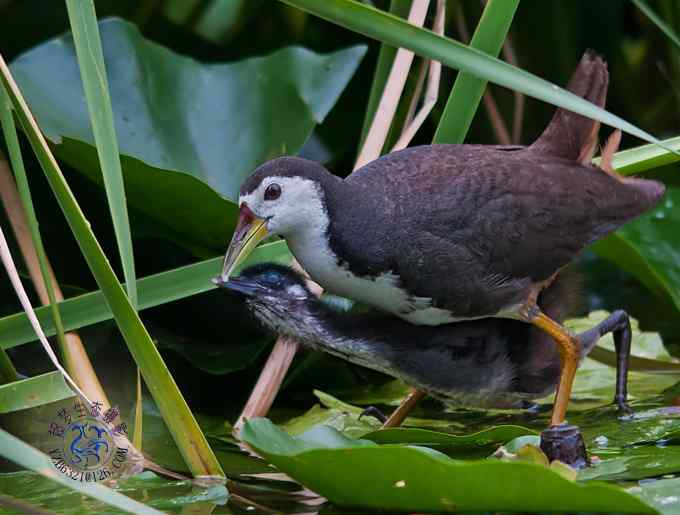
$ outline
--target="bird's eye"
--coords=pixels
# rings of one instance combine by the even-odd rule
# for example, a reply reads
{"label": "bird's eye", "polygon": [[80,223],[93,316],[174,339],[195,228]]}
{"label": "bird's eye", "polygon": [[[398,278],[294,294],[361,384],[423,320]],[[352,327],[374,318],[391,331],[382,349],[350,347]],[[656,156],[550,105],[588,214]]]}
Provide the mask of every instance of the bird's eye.
{"label": "bird's eye", "polygon": [[279,184],[275,183],[270,183],[267,187],[264,194],[264,200],[268,201],[275,200],[279,198],[281,194],[281,188]]}

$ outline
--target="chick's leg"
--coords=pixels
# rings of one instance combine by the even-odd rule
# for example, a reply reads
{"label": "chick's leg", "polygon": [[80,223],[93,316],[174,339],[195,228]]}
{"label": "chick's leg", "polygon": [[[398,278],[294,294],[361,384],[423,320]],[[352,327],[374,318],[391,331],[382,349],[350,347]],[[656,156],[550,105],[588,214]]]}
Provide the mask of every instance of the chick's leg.
{"label": "chick's leg", "polygon": [[393,427],[397,427],[401,425],[407,416],[412,410],[418,402],[421,399],[425,396],[425,392],[412,387],[401,403],[392,413],[384,423],[382,427],[383,429]]}
{"label": "chick's leg", "polygon": [[617,310],[596,326],[578,335],[578,339],[581,343],[581,358],[587,356],[595,346],[601,337],[611,332],[614,340],[616,355],[616,382],[614,402],[621,413],[631,413],[632,411],[627,404],[627,377],[629,366],[632,334],[629,316],[624,310]]}

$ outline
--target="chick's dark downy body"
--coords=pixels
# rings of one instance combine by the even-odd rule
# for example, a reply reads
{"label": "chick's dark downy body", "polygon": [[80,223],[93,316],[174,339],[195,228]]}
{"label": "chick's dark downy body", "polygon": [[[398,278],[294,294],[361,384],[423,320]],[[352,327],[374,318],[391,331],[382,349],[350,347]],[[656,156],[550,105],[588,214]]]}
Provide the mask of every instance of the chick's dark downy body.
{"label": "chick's dark downy body", "polygon": [[[549,336],[538,329],[517,321],[496,319],[462,322],[435,327],[414,325],[392,316],[379,314],[352,314],[338,311],[311,294],[300,276],[286,267],[264,264],[246,270],[223,285],[244,295],[249,310],[268,330],[295,338],[305,346],[332,354],[359,365],[399,378],[441,400],[458,405],[497,407],[519,406],[524,401],[542,397],[554,391],[559,375],[559,355]],[[575,296],[565,282],[556,281],[543,294],[544,305],[555,318],[561,319],[575,302]],[[587,354],[602,333],[597,330],[582,334],[583,356]]]}

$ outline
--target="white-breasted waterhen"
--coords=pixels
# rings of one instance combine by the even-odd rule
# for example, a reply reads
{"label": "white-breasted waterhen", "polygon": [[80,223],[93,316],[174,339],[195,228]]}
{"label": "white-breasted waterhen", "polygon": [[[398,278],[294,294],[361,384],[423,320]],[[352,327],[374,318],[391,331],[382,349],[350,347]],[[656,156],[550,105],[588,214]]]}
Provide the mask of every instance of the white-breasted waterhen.
{"label": "white-breasted waterhen", "polygon": [[[326,290],[379,308],[414,324],[436,325],[485,317],[515,319],[538,327],[554,338],[561,358],[560,379],[550,425],[563,424],[580,353],[579,341],[540,308],[538,295],[582,249],[653,207],[664,194],[664,186],[654,181],[621,177],[611,170],[611,157],[618,143],[617,132],[604,147],[601,168],[590,163],[597,144],[598,122],[559,108],[538,141],[527,147],[505,147],[474,145],[431,145],[410,148],[381,157],[341,180],[315,162],[287,156],[264,163],[243,183],[240,193],[240,217],[226,256],[222,278],[226,281],[236,265],[267,235],[281,235],[308,275]],[[602,107],[605,102],[609,74],[602,58],[586,52],[569,83],[569,90]]]}
{"label": "white-breasted waterhen", "polygon": [[[459,406],[496,407],[516,407],[554,392],[559,379],[560,359],[557,349],[549,335],[537,328],[519,321],[493,318],[433,326],[416,326],[394,316],[378,312],[357,314],[339,311],[311,293],[300,274],[287,267],[270,263],[265,263],[244,269],[239,276],[217,284],[244,297],[248,309],[267,330],[296,339],[305,346],[326,352],[351,362],[401,379],[413,387],[445,402]],[[613,332],[618,360],[614,402],[622,411],[626,411],[626,381],[631,339],[630,322],[624,311],[617,311],[595,327],[576,336],[580,346],[579,360],[586,356],[604,333]],[[561,321],[573,309],[575,297],[569,275],[559,277],[541,292],[539,298],[543,311],[555,321]],[[551,458],[577,465],[586,464],[583,446],[574,447],[563,443],[556,449],[545,449]]]}

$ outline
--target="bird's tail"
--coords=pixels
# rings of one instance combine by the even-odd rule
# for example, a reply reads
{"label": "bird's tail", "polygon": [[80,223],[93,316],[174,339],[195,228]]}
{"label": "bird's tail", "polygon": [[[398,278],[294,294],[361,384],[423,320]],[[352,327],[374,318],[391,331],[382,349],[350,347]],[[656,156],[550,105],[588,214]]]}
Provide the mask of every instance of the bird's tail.
{"label": "bird's tail", "polygon": [[[598,138],[599,122],[559,107],[555,113],[550,123],[538,139],[530,147],[539,152],[579,162],[583,164],[590,163],[597,146]],[[600,107],[604,107],[606,98],[609,78],[606,61],[588,49],[584,54],[572,76],[567,87],[569,91]]]}

